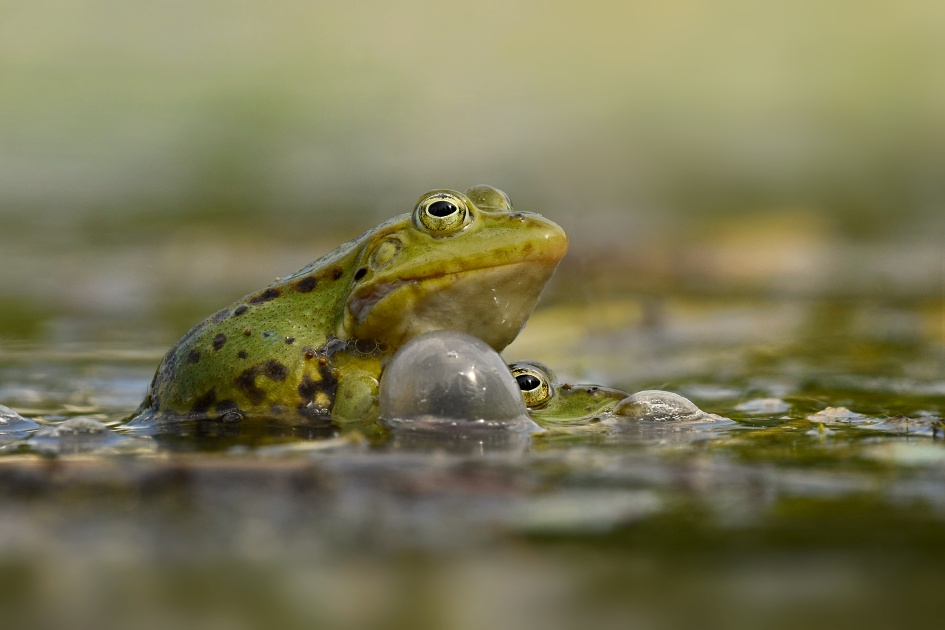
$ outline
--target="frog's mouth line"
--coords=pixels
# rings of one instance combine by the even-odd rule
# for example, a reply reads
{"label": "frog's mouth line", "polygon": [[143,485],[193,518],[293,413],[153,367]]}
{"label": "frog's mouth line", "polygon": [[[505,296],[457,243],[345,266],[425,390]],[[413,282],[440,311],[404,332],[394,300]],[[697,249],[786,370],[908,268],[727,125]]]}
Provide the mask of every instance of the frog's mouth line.
{"label": "frog's mouth line", "polygon": [[373,307],[389,294],[406,284],[418,284],[423,279],[417,279],[402,279],[387,283],[377,285],[369,292],[365,296],[353,297],[349,300],[348,309],[357,321],[361,322],[365,320]]}
{"label": "frog's mouth line", "polygon": [[362,295],[355,294],[349,301],[348,306],[351,315],[359,322],[365,322],[373,308],[386,297],[406,285],[418,285],[422,282],[442,280],[448,278],[452,278],[454,282],[439,290],[448,292],[450,287],[472,274],[486,270],[505,269],[529,265],[554,263],[548,275],[549,278],[557,264],[553,259],[549,260],[538,259],[534,260],[518,261],[501,265],[485,265],[459,271],[450,271],[412,278],[400,279],[390,282],[374,285],[371,290]]}

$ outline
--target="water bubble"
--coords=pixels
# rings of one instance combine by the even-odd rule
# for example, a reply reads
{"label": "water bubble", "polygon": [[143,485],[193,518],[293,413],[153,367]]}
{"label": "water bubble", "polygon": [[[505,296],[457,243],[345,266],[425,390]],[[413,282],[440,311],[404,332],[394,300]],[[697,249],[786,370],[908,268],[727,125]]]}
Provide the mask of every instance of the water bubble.
{"label": "water bubble", "polygon": [[400,348],[385,369],[380,385],[379,414],[383,423],[394,429],[463,431],[485,429],[509,429],[517,431],[534,431],[537,426],[529,419],[521,392],[510,371],[497,352],[481,340],[464,333],[442,330],[420,335]]}

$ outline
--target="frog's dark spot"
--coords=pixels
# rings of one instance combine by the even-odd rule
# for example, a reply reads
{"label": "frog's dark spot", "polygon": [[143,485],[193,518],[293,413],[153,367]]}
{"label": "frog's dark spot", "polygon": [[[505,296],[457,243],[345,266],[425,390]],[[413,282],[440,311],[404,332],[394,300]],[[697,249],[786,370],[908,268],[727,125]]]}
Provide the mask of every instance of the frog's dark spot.
{"label": "frog's dark spot", "polygon": [[[323,383],[333,383],[336,388],[337,386],[337,379],[333,368],[327,363],[323,363],[319,362],[319,372]],[[333,395],[334,390],[332,390],[332,397]]]}
{"label": "frog's dark spot", "polygon": [[244,329],[243,334],[246,336],[251,336],[252,334],[252,329],[248,327]]}
{"label": "frog's dark spot", "polygon": [[243,304],[239,306],[233,311],[234,316],[238,316],[242,314],[248,310],[248,306],[244,304]]}
{"label": "frog's dark spot", "polygon": [[284,381],[287,377],[288,371],[285,365],[275,360],[270,360],[263,364],[263,373],[269,378],[274,381]]}
{"label": "frog's dark spot", "polygon": [[248,301],[253,304],[256,304],[264,302],[269,301],[278,297],[281,295],[281,291],[276,288],[270,288],[259,294],[253,297]]}
{"label": "frog's dark spot", "polygon": [[186,334],[179,340],[177,345],[174,350],[175,354],[182,351],[192,339],[202,332],[207,323],[206,320],[199,323],[190,328]]}
{"label": "frog's dark spot", "polygon": [[354,276],[354,280],[357,281],[361,280],[367,273],[367,269],[363,267],[357,270]]}
{"label": "frog's dark spot", "polygon": [[192,412],[199,413],[205,413],[213,406],[216,401],[216,393],[214,388],[212,388],[203,395],[198,398],[194,403],[191,409]]}
{"label": "frog's dark spot", "polygon": [[305,402],[312,401],[319,390],[318,384],[310,375],[305,374],[302,379],[297,389],[301,398]]}
{"label": "frog's dark spot", "polygon": [[266,395],[265,391],[258,387],[255,382],[258,371],[258,365],[245,370],[236,378],[235,383],[236,387],[245,394],[250,401],[255,404],[259,404],[264,400]]}
{"label": "frog's dark spot", "polygon": [[270,330],[268,330],[261,333],[262,337],[267,339],[273,336],[274,332]]}
{"label": "frog's dark spot", "polygon": [[293,337],[286,337],[285,339],[285,343],[288,345],[292,345],[295,341],[295,338]]}
{"label": "frog's dark spot", "polygon": [[240,359],[246,359],[248,356],[246,352],[241,350],[237,353],[237,357]]}
{"label": "frog's dark spot", "polygon": [[341,278],[343,274],[343,270],[339,267],[333,267],[329,272],[331,280],[337,280]]}
{"label": "frog's dark spot", "polygon": [[295,288],[300,292],[306,293],[310,292],[316,288],[318,284],[318,279],[314,276],[310,275],[303,278],[295,283]]}
{"label": "frog's dark spot", "polygon": [[215,350],[219,350],[226,344],[227,338],[225,334],[220,333],[215,336],[213,340],[212,345]]}
{"label": "frog's dark spot", "polygon": [[245,394],[250,401],[254,404],[258,404],[264,401],[266,397],[266,392],[256,384],[256,379],[258,375],[264,375],[273,381],[282,382],[288,377],[288,371],[286,366],[275,360],[270,360],[263,363],[244,370],[235,380],[236,387]]}
{"label": "frog's dark spot", "polygon": [[200,351],[195,349],[189,353],[187,359],[187,363],[191,364],[195,364],[199,361],[200,357]]}
{"label": "frog's dark spot", "polygon": [[327,362],[323,364],[319,364],[317,380],[308,374],[304,375],[298,387],[300,398],[298,409],[300,414],[309,417],[323,417],[330,412],[331,405],[335,399],[338,383],[334,371]]}

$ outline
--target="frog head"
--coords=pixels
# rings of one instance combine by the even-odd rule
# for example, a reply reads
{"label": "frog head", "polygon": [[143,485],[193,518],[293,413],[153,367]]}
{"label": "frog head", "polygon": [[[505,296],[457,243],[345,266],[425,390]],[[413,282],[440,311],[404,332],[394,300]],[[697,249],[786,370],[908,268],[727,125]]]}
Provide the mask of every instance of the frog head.
{"label": "frog head", "polygon": [[448,190],[434,190],[420,197],[412,214],[397,217],[372,231],[359,251],[338,334],[342,338],[372,339],[395,348],[424,332],[451,328],[478,337],[499,351],[509,344],[523,327],[541,293],[567,249],[567,238],[561,227],[537,214],[515,211],[505,193],[488,186],[475,186],[464,193]]}
{"label": "frog head", "polygon": [[620,390],[589,384],[561,384],[555,373],[547,366],[541,363],[532,361],[519,361],[508,365],[521,390],[530,416],[540,425],[547,428],[552,426],[584,424],[599,416],[612,413],[619,403],[627,397],[628,393]]}

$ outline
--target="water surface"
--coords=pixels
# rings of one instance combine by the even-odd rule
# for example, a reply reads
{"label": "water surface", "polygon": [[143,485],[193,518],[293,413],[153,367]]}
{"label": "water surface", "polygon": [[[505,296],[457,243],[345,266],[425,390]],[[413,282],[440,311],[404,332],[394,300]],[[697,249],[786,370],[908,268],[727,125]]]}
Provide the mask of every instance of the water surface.
{"label": "water surface", "polygon": [[[734,425],[637,427],[597,434],[556,431],[513,442],[483,438],[432,441],[391,439],[319,426],[189,424],[158,436],[129,433],[120,424],[141,399],[163,348],[135,347],[113,331],[85,341],[24,340],[6,345],[0,361],[0,400],[43,425],[37,430],[0,435],[0,495],[4,504],[0,541],[8,603],[18,592],[38,606],[52,598],[80,608],[89,624],[109,614],[128,619],[179,610],[293,624],[385,621],[392,626],[520,620],[561,628],[576,620],[641,617],[679,624],[708,613],[719,625],[769,623],[786,627],[832,613],[879,627],[877,612],[925,618],[945,551],[945,441],[945,392],[939,302],[666,295],[643,299],[630,295],[585,303],[553,298],[540,309],[505,357],[541,359],[575,382],[598,382],[634,391],[657,388],[680,392],[706,411],[733,419]],[[506,608],[482,610],[462,603],[467,598],[504,602]],[[59,613],[50,609],[38,616],[53,624]]]}

